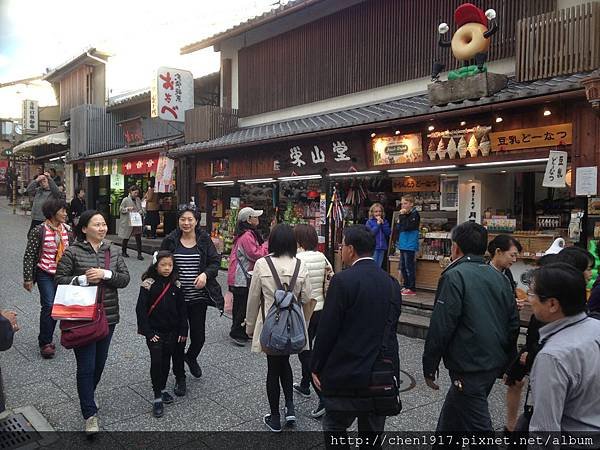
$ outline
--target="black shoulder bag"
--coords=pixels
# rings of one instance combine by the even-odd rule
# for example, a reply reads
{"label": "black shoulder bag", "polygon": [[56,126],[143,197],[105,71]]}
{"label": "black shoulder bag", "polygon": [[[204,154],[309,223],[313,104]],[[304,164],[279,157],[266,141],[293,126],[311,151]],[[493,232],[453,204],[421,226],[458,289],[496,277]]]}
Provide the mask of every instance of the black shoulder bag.
{"label": "black shoulder bag", "polygon": [[399,395],[399,384],[392,359],[385,356],[388,339],[395,325],[392,313],[392,302],[390,301],[388,312],[388,318],[384,330],[381,347],[372,369],[369,385],[362,389],[337,391],[331,390],[323,393],[323,399],[326,410],[331,411],[367,413],[371,413],[380,416],[394,416],[399,414],[403,408]]}

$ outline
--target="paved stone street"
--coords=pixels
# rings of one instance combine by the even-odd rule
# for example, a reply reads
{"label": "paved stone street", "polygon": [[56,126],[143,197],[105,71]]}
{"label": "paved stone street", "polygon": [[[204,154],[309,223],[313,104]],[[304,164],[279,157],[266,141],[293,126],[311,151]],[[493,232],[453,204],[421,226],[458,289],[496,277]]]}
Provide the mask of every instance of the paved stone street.
{"label": "paved stone street", "polygon": [[[206,344],[199,358],[204,374],[199,380],[188,375],[188,395],[167,406],[164,418],[156,419],[151,416],[152,393],[149,372],[149,354],[143,338],[136,333],[135,307],[141,276],[151,257],[142,262],[130,257],[126,260],[131,276],[131,284],[120,292],[121,322],[117,325],[103,377],[97,392],[100,408],[99,415],[101,427],[109,431],[158,431],[163,430],[182,431],[263,430],[262,417],[268,410],[264,381],[266,377],[266,362],[265,357],[250,353],[249,348],[234,347],[226,338],[231,321],[209,308]],[[0,204],[0,259],[2,266],[0,308],[17,310],[21,329],[16,336],[13,348],[0,354],[0,362],[4,376],[8,409],[31,405],[35,406],[55,429],[63,431],[81,430],[83,425],[77,395],[75,375],[76,368],[73,352],[58,346],[59,336],[56,332],[57,356],[52,360],[41,360],[37,345],[39,301],[37,288],[31,295],[22,288],[22,260],[30,218],[12,214],[3,198]],[[417,381],[412,387],[410,377],[404,377],[402,387],[407,390],[402,395],[404,409],[400,415],[387,421],[389,430],[410,430],[421,431],[434,429],[448,383],[445,370],[442,377],[442,389],[435,393],[424,384],[420,369],[423,341],[399,336],[401,368]],[[296,396],[298,420],[296,430],[320,430],[320,422],[309,417],[308,413],[315,404],[314,397],[307,400]],[[504,424],[504,386],[497,384],[490,397],[490,406],[495,427],[499,430]],[[300,375],[299,359],[292,357],[295,377]],[[174,379],[170,378],[168,386],[172,390]],[[224,283],[225,272],[219,278]]]}

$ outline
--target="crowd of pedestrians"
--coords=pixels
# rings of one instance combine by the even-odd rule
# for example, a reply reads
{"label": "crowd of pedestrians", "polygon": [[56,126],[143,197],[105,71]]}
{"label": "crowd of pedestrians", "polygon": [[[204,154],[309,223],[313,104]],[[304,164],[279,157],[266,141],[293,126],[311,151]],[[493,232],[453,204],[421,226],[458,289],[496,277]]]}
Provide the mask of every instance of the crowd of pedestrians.
{"label": "crowd of pedestrians", "polygon": [[[403,287],[381,267],[391,229],[380,204],[373,204],[367,224],[344,228],[340,252],[345,269],[336,274],[324,254],[317,250],[318,236],[310,225],[273,225],[266,241],[257,229],[263,211],[247,207],[240,209],[226,283],[234,296],[230,335],[234,344],[266,356],[267,366],[265,378],[267,413],[262,420],[270,431],[279,432],[298,421],[293,394],[309,397],[314,390],[318,397],[310,416],[321,419],[328,447],[357,420],[359,433],[372,440],[384,429],[386,417],[401,412],[398,380],[401,362],[396,331],[403,295],[414,295],[414,259],[418,246],[419,216],[409,195],[402,200],[396,247],[401,251]],[[537,268],[530,273],[527,294],[520,293],[510,269],[523,247],[512,236],[500,235],[489,241],[486,228],[469,221],[452,229],[451,262],[440,278],[422,359],[424,382],[438,391],[439,365],[443,362],[451,382],[438,418],[436,433],[494,433],[487,398],[499,378],[507,385],[505,433],[600,431],[600,322],[594,318],[599,302],[586,302],[600,297],[598,284],[586,293],[594,262],[593,255],[578,247],[568,247],[539,259]],[[56,185],[50,177],[41,174],[31,185],[44,221],[33,218],[23,262],[24,288],[31,292],[36,283],[40,294],[40,354],[51,359],[57,349],[52,339],[56,324],[51,314],[57,285],[97,286],[97,306],[106,330],[97,325],[98,336],[70,346],[75,351],[77,391],[87,434],[99,432],[95,390],[100,382],[119,315],[119,290],[131,283],[125,260],[128,238],[141,236],[127,216],[140,211],[139,188],[133,186],[121,205],[124,246],[120,252],[106,241],[107,225],[101,212],[86,209],[82,190],[72,202],[70,221],[65,200],[52,194]],[[199,214],[194,205],[182,205],[178,211],[178,227],[165,238],[141,279],[136,308],[137,330],[147,343],[153,394],[152,415],[164,416],[164,404],[174,401],[166,386],[171,369],[175,377],[174,395],[186,396],[186,364],[192,377],[202,377],[199,356],[205,343],[207,307],[224,310],[224,299],[217,278],[221,258],[208,234],[199,227]],[[0,350],[6,348],[18,327],[15,316],[5,310],[0,317]],[[533,310],[524,347],[518,350],[519,311],[528,302]],[[302,367],[302,377],[295,384],[289,358],[297,353]],[[60,322],[61,339],[78,327],[65,320]],[[518,412],[526,385],[525,409]]]}

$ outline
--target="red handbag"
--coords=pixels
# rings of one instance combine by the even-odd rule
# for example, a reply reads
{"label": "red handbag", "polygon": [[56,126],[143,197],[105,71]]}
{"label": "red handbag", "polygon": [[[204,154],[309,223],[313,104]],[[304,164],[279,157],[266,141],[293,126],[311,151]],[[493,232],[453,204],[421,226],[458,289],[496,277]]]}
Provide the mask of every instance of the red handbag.
{"label": "red handbag", "polygon": [[[61,345],[67,349],[84,347],[88,345],[99,341],[105,338],[109,333],[109,327],[104,308],[104,299],[105,287],[101,287],[101,292],[99,296],[100,300],[96,302],[96,307],[94,316],[91,321],[85,321],[61,320],[60,324],[61,336]],[[110,266],[110,251],[105,249],[104,256],[104,267],[107,271]]]}

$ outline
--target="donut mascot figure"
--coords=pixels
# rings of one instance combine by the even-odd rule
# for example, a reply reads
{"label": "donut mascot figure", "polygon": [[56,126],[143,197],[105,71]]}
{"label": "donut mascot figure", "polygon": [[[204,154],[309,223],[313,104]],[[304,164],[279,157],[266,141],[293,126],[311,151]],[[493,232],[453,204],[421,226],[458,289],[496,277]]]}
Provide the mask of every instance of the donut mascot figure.
{"label": "donut mascot figure", "polygon": [[[490,43],[490,37],[497,32],[496,13],[493,9],[489,9],[485,12],[471,3],[464,3],[455,10],[454,17],[457,28],[451,41],[443,39],[450,29],[447,23],[441,23],[438,28],[439,36],[439,46],[443,48],[451,47],[453,55],[460,61],[464,61],[464,68],[449,73],[448,79],[455,79],[477,74],[484,71]],[[446,66],[438,60],[433,63],[432,81],[439,81],[439,75]]]}

